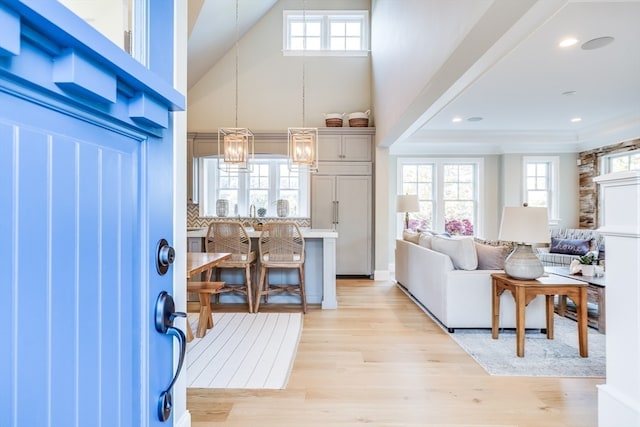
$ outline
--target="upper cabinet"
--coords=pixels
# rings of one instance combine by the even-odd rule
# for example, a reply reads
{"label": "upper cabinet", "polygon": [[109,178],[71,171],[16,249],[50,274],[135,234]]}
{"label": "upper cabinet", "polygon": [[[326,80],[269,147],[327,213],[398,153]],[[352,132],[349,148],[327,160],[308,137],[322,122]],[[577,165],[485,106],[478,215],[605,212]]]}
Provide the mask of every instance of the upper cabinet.
{"label": "upper cabinet", "polygon": [[375,132],[375,128],[366,128],[323,128],[319,129],[318,144],[318,155],[320,161],[357,161],[372,162],[373,136]]}

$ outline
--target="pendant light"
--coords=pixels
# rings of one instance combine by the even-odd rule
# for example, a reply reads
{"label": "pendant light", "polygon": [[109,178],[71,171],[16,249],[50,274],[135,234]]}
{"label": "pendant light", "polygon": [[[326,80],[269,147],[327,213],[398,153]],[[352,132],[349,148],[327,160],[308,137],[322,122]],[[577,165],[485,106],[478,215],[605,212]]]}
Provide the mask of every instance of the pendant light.
{"label": "pendant light", "polygon": [[255,154],[254,143],[254,134],[247,128],[238,128],[238,49],[239,27],[238,0],[236,0],[235,7],[235,127],[231,128],[218,128],[218,168],[227,172],[231,171],[246,172],[251,172],[251,162],[254,158]]}
{"label": "pendant light", "polygon": [[317,143],[318,139],[318,128],[305,127],[305,109],[306,105],[305,93],[306,89],[305,84],[305,61],[304,57],[307,44],[306,2],[303,2],[303,26],[304,36],[303,40],[302,77],[302,127],[292,127],[288,128],[288,162],[290,170],[295,170],[313,172],[317,172],[318,168],[318,147]]}

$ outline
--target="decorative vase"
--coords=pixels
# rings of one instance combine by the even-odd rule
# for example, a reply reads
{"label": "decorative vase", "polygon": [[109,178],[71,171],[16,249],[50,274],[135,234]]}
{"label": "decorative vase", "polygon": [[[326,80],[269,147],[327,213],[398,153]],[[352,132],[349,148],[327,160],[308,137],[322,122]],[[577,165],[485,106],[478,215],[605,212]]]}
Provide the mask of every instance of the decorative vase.
{"label": "decorative vase", "polygon": [[594,276],[594,265],[590,264],[582,264],[581,267],[581,272],[583,276]]}
{"label": "decorative vase", "polygon": [[229,207],[229,201],[226,199],[218,199],[216,202],[216,215],[219,217],[225,217],[228,215]]}
{"label": "decorative vase", "polygon": [[277,216],[280,217],[287,217],[289,213],[289,205],[288,200],[282,199],[278,199],[277,202]]}

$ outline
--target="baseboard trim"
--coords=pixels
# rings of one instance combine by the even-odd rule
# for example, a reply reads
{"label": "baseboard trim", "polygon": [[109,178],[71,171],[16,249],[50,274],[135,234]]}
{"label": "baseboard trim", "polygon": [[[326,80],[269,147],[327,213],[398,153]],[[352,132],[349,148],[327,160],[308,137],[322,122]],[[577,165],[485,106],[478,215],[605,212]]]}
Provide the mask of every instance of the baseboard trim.
{"label": "baseboard trim", "polygon": [[640,402],[635,402],[612,386],[608,384],[597,385],[598,391],[598,426],[603,427],[634,426],[640,425]]}
{"label": "baseboard trim", "polygon": [[175,424],[174,427],[191,427],[191,418],[189,410],[185,410],[185,411],[180,418]]}
{"label": "baseboard trim", "polygon": [[375,270],[374,273],[374,280],[378,280],[382,281],[393,280],[394,278],[390,271],[388,270]]}

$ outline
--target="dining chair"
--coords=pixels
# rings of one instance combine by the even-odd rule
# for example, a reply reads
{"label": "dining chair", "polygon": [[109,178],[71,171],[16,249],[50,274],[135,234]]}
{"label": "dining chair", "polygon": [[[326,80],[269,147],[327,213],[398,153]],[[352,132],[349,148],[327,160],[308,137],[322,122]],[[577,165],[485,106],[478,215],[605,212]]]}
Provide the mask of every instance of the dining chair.
{"label": "dining chair", "polygon": [[246,229],[240,222],[234,221],[218,221],[210,223],[207,234],[206,241],[206,252],[231,253],[231,258],[222,262],[215,267],[216,282],[220,282],[222,269],[239,269],[244,270],[244,283],[231,283],[225,279],[225,285],[215,295],[217,303],[221,294],[228,293],[238,293],[243,294],[246,298],[249,312],[253,312],[253,291],[252,269],[255,270],[256,260],[256,252],[252,250],[251,239]]}
{"label": "dining chair", "polygon": [[[303,313],[307,313],[304,276],[305,248],[305,241],[296,222],[272,222],[264,225],[259,240],[260,268],[260,276],[258,284],[255,306],[255,311],[258,311],[262,296],[267,303],[269,295],[280,293],[290,293],[300,295]],[[269,269],[296,269],[298,273],[298,284],[274,284],[269,281]]]}

